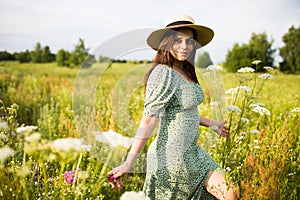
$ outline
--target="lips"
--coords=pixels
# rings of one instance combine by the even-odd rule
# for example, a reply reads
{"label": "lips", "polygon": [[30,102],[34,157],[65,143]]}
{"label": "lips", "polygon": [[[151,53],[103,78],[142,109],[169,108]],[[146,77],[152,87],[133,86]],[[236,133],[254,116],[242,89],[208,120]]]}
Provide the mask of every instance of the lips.
{"label": "lips", "polygon": [[188,54],[188,52],[178,52],[177,54],[180,56],[182,56],[186,57]]}

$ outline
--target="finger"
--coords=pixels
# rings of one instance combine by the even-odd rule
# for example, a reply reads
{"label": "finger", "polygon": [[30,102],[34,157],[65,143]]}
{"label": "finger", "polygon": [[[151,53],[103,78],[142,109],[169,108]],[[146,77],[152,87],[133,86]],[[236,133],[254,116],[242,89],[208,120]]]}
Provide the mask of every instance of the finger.
{"label": "finger", "polygon": [[115,170],[114,169],[110,171],[106,174],[110,177],[113,176],[115,174]]}
{"label": "finger", "polygon": [[109,179],[110,182],[113,182],[115,178],[114,176],[110,176]]}
{"label": "finger", "polygon": [[110,176],[112,177],[109,177],[109,181],[112,189],[113,191],[115,189],[114,180],[115,179],[114,176]]}
{"label": "finger", "polygon": [[220,136],[227,137],[228,135],[226,131],[220,130],[218,133]]}
{"label": "finger", "polygon": [[222,135],[225,137],[227,137],[229,135],[226,131],[222,131]]}
{"label": "finger", "polygon": [[117,179],[124,175],[125,174],[121,171],[117,171],[114,175],[114,178]]}
{"label": "finger", "polygon": [[117,179],[117,184],[118,190],[120,190],[122,186],[122,184],[121,177]]}

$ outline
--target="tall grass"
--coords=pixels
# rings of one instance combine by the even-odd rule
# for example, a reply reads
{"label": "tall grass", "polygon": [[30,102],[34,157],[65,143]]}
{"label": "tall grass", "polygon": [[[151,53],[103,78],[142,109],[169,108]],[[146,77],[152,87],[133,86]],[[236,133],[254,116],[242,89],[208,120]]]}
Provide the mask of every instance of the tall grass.
{"label": "tall grass", "polygon": [[[142,189],[144,174],[130,174],[125,177],[123,190],[111,191],[106,175],[107,171],[125,158],[127,149],[119,147],[113,150],[106,144],[91,140],[92,149],[83,142],[80,150],[72,149],[62,150],[55,147],[54,142],[64,138],[78,138],[82,137],[76,128],[74,112],[72,102],[72,94],[78,70],[59,67],[54,64],[20,64],[13,62],[6,62],[0,64],[0,97],[1,101],[0,122],[0,152],[7,152],[6,157],[0,155],[0,199],[118,199],[124,191],[133,190],[138,191]],[[300,105],[299,83],[300,75],[285,75],[275,70],[271,72],[275,79],[269,80],[258,78],[261,74],[254,73],[244,74],[221,72],[225,89],[240,87],[235,92],[227,94],[227,105],[239,107],[238,113],[229,107],[226,112],[230,134],[229,138],[216,140],[209,152],[221,165],[229,178],[240,187],[242,199],[296,199],[300,196],[299,175],[300,113],[298,109]],[[95,79],[97,86],[95,93],[95,113],[90,113],[96,117],[100,130],[106,131],[111,129],[124,135],[132,137],[142,116],[144,92],[142,79],[146,69],[144,65],[122,64],[113,64],[104,70],[99,79]],[[206,94],[205,102],[199,106],[201,114],[210,117],[211,112],[209,93],[205,82],[201,82]],[[209,129],[201,128],[199,144],[203,144],[212,133],[207,133]],[[268,110],[270,114],[265,113],[261,115],[253,110],[253,104],[263,104],[263,108]],[[65,179],[64,172],[71,172],[73,178],[71,184]],[[38,126],[35,130],[28,129],[28,125]],[[152,139],[146,144],[145,152]],[[97,71],[102,66],[94,66]],[[251,91],[246,89],[240,86],[247,86]],[[25,126],[25,130],[21,131],[21,126]]]}

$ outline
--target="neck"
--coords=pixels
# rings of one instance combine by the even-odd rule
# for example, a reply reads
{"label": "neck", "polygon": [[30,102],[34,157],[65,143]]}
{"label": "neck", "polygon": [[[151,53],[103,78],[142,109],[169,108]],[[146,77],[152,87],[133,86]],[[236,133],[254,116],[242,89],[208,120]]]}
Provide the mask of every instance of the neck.
{"label": "neck", "polygon": [[173,66],[174,68],[178,68],[183,69],[183,66],[184,62],[183,61],[175,60],[174,61]]}

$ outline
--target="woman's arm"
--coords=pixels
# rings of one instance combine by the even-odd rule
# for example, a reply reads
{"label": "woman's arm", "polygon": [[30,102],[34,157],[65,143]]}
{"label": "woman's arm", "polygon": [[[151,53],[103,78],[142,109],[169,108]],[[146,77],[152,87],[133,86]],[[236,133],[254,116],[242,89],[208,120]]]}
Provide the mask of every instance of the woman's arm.
{"label": "woman's arm", "polygon": [[126,174],[130,171],[134,163],[139,155],[141,151],[144,147],[148,139],[155,128],[160,118],[156,117],[149,117],[143,116],[136,134],[135,138],[125,162],[121,165],[113,169],[106,174],[110,177],[109,179],[111,183],[112,189],[114,189],[114,179],[116,179],[119,190],[120,189],[122,185],[121,181],[121,177]]}
{"label": "woman's arm", "polygon": [[209,127],[211,123],[211,120],[203,116],[200,116],[200,125],[202,126]]}
{"label": "woman's arm", "polygon": [[200,116],[200,125],[207,127],[208,127],[212,128],[215,132],[224,137],[227,137],[228,135],[228,128],[224,125],[226,122],[226,120],[222,121],[217,121],[209,119],[203,116]]}
{"label": "woman's arm", "polygon": [[131,166],[133,166],[133,165],[139,154],[145,145],[148,139],[151,135],[157,124],[159,120],[159,118],[157,117],[146,117],[144,116],[141,121],[135,137],[134,139],[134,143],[132,145],[128,155],[125,162]]}

